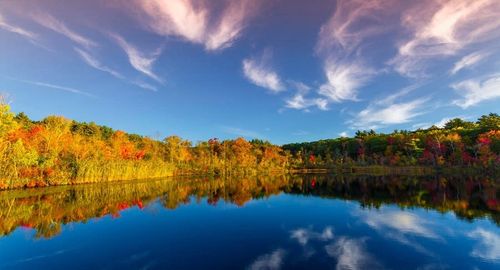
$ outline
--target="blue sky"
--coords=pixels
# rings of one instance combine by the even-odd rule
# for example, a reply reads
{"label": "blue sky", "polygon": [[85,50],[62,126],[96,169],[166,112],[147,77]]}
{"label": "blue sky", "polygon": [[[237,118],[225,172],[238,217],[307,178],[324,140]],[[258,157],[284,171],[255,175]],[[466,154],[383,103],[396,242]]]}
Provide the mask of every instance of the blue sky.
{"label": "blue sky", "polygon": [[21,0],[0,2],[0,92],[6,97],[15,113],[23,111],[36,120],[55,114],[82,121],[94,121],[114,128],[159,138],[174,134],[196,142],[210,138],[260,137],[278,144],[350,135],[359,129],[373,129],[382,132],[441,124],[450,118],[460,117],[472,120],[483,114],[499,111],[500,87],[500,2],[495,0],[426,0],[422,1],[362,0],[313,1],[285,0],[198,1],[194,0],[104,1]]}

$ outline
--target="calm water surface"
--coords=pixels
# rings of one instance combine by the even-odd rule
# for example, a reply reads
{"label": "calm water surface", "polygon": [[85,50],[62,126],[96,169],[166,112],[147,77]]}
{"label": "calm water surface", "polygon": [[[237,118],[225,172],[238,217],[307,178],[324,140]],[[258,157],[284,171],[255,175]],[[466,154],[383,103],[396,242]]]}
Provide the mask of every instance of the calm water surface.
{"label": "calm water surface", "polygon": [[463,179],[437,176],[427,177],[389,177],[310,175],[287,177],[242,178],[226,180],[186,179],[92,185],[0,192],[0,269],[306,269],[500,269],[500,191],[498,181],[489,177],[467,178]]}

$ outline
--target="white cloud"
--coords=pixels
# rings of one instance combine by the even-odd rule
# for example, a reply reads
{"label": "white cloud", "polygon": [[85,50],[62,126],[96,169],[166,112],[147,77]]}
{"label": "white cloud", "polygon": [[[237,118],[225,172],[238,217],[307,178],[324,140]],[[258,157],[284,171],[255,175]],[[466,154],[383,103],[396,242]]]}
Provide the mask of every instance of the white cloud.
{"label": "white cloud", "polygon": [[321,232],[317,232],[310,230],[312,229],[304,228],[299,228],[291,231],[290,234],[290,238],[293,239],[297,240],[298,243],[302,245],[306,245],[310,240],[314,240],[327,241],[333,239],[333,230],[331,227],[327,227]]}
{"label": "white cloud", "polygon": [[76,94],[78,94],[90,97],[95,97],[95,96],[87,92],[77,89],[70,87],[62,86],[44,82],[25,80],[16,79],[12,78],[13,80],[33,85],[43,87],[59,90]]}
{"label": "white cloud", "polygon": [[374,73],[370,68],[366,68],[359,64],[354,62],[347,63],[337,62],[330,60],[325,63],[324,69],[327,80],[325,84],[321,85],[318,93],[326,97],[331,101],[338,102],[347,101],[345,100],[357,101],[357,91],[360,87],[364,86]]}
{"label": "white cloud", "polygon": [[315,106],[319,109],[322,110],[328,110],[328,102],[326,99],[320,98],[314,98],[310,99],[303,96],[305,95],[298,93],[292,97],[291,98],[286,100],[286,102],[285,107],[293,109],[302,110],[306,110],[310,107]]}
{"label": "white cloud", "polygon": [[154,86],[144,82],[140,81],[133,81],[132,83],[137,86],[146,90],[148,90],[155,91],[155,92],[159,90]]}
{"label": "white cloud", "polygon": [[153,71],[153,65],[156,61],[160,55],[162,50],[160,49],[152,53],[146,54],[140,51],[135,47],[128,43],[125,39],[118,35],[114,34],[109,34],[125,52],[127,54],[130,64],[138,71],[159,82],[163,84],[163,80],[157,75]]}
{"label": "white cloud", "polygon": [[288,82],[289,86],[290,85],[296,89],[299,93],[305,94],[309,92],[312,88],[311,87],[307,85],[302,82],[290,80]]}
{"label": "white cloud", "polygon": [[285,88],[281,79],[277,73],[270,67],[270,60],[271,56],[269,52],[265,51],[261,57],[256,57],[252,58],[244,59],[242,63],[243,72],[246,78],[251,82],[256,85],[267,89],[273,92],[279,92],[285,90]]}
{"label": "white cloud", "polygon": [[[119,79],[126,80],[124,76],[122,74],[115,70],[104,65],[97,59],[89,53],[86,51],[78,48],[74,48],[74,49],[83,61],[90,66],[96,69],[101,71],[106,72]],[[128,81],[128,82],[141,88],[147,90],[154,91],[158,91],[158,89],[154,86],[150,84],[140,81],[135,80],[137,81]]]}
{"label": "white cloud", "polygon": [[219,22],[211,34],[208,35],[205,44],[206,50],[216,50],[230,47],[235,40],[240,36],[245,26],[247,19],[253,12],[254,7],[251,5],[255,5],[256,0],[244,0],[240,1],[230,1],[230,3],[221,16]]}
{"label": "white cloud", "polygon": [[399,73],[411,77],[420,77],[425,75],[425,68],[428,60],[435,62],[436,57],[444,57],[454,55],[464,48],[475,43],[491,40],[499,36],[498,28],[500,27],[500,2],[496,0],[446,0],[442,1],[432,0],[418,2],[415,7],[406,11],[402,17],[403,23],[412,33],[412,37],[400,44],[398,48],[398,55],[390,61]]}
{"label": "white cloud", "polygon": [[454,100],[453,103],[461,108],[466,109],[479,103],[485,101],[500,98],[500,74],[494,74],[489,76],[484,79],[471,79],[467,80],[451,85],[452,88],[456,90],[458,94],[462,95],[462,99]]}
{"label": "white cloud", "polygon": [[455,74],[461,70],[467,68],[469,68],[473,66],[482,60],[487,56],[489,55],[488,53],[480,52],[476,52],[465,56],[455,63],[453,68],[450,70],[450,74],[454,75]]}
{"label": "white cloud", "polygon": [[399,90],[381,99],[375,100],[370,103],[367,108],[361,111],[352,119],[346,122],[352,124],[352,128],[371,129],[375,129],[379,127],[395,124],[400,124],[410,122],[415,117],[423,113],[421,109],[428,98],[419,98],[412,101],[404,102],[395,102],[399,99],[412,92],[422,86],[425,83],[415,83]]}
{"label": "white cloud", "polygon": [[419,98],[409,102],[393,103],[386,106],[382,106],[371,104],[365,109],[358,113],[355,118],[349,121],[354,128],[361,128],[365,129],[369,128],[373,129],[382,126],[405,123],[409,122],[419,115],[423,114],[422,108],[428,100],[427,98]]}
{"label": "white cloud", "polygon": [[370,1],[356,0],[337,0],[335,11],[326,23],[321,26],[318,42],[315,48],[320,52],[330,51],[333,47],[351,52],[356,49],[364,39],[379,33],[385,28],[380,25],[378,16],[380,11],[386,10],[384,7],[388,6],[392,1],[386,1],[374,0]]}
{"label": "white cloud", "polygon": [[177,36],[194,43],[203,44],[206,50],[218,50],[231,46],[236,39],[240,36],[248,21],[256,13],[258,2],[250,0],[234,1],[227,1],[221,2],[222,6],[215,4],[211,1],[200,1],[184,0],[172,1],[152,0],[150,1],[135,1],[137,7],[144,12],[147,16],[141,16],[142,21],[153,31],[161,35],[172,36]]}
{"label": "white cloud", "polygon": [[253,270],[277,270],[281,268],[286,252],[282,249],[278,249],[273,252],[272,253],[263,255],[259,257],[252,263],[248,269]]}
{"label": "white cloud", "polygon": [[56,32],[65,36],[69,39],[83,47],[89,48],[98,46],[99,45],[95,42],[74,31],[70,29],[63,23],[52,16],[48,14],[44,13],[37,13],[32,16],[33,20],[34,20],[41,25]]}
{"label": "white cloud", "polygon": [[376,269],[381,268],[379,264],[370,254],[366,252],[364,245],[364,241],[360,239],[354,239],[345,237],[341,237],[333,243],[325,247],[326,252],[329,256],[337,259],[336,270],[343,270],[372,269]]}
{"label": "white cloud", "polygon": [[380,23],[381,18],[388,9],[386,7],[390,5],[394,1],[382,1],[340,0],[336,2],[335,11],[326,23],[321,26],[316,47],[316,51],[324,60],[323,68],[327,81],[320,88],[318,93],[328,98],[330,102],[358,101],[357,95],[360,88],[364,86],[375,74],[374,69],[367,65],[364,61],[363,53],[361,49],[363,42],[367,39],[390,29]]}
{"label": "white cloud", "polygon": [[321,98],[307,98],[306,95],[311,91],[311,87],[301,82],[293,81],[288,81],[289,85],[296,89],[296,94],[290,97],[285,100],[285,107],[292,109],[308,111],[310,107],[316,107],[321,110],[328,110],[328,100]]}
{"label": "white cloud", "polygon": [[37,34],[36,34],[21,27],[8,23],[0,13],[0,28],[10,32],[15,33],[29,39],[29,40],[33,40],[32,41],[37,39]]}
{"label": "white cloud", "polygon": [[496,233],[480,228],[478,228],[467,235],[470,237],[479,240],[479,242],[474,248],[471,253],[471,256],[480,258],[488,260],[500,260],[500,236]]}
{"label": "white cloud", "polygon": [[108,73],[117,78],[121,79],[125,78],[120,73],[100,63],[100,61],[94,57],[89,53],[83,50],[78,48],[74,48],[74,49],[83,61],[90,66],[94,68]]}
{"label": "white cloud", "polygon": [[349,136],[347,132],[345,131],[342,132],[338,134],[340,137],[348,137]]}
{"label": "white cloud", "polygon": [[393,104],[396,100],[406,95],[423,86],[425,84],[423,83],[415,83],[401,89],[393,93],[382,99],[378,100],[377,99],[374,103],[381,106]]}

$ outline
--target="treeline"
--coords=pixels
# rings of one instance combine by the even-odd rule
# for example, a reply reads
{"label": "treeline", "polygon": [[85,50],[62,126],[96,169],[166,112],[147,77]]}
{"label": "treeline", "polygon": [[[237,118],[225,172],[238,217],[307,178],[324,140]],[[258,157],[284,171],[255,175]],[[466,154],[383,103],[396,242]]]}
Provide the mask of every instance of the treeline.
{"label": "treeline", "polygon": [[281,147],[262,140],[248,141],[242,138],[221,141],[216,138],[194,144],[177,136],[171,136],[161,140],[128,133],[92,123],[83,123],[56,116],[50,116],[40,121],[32,121],[24,113],[14,114],[6,104],[0,102],[0,189],[112,181],[163,177],[182,174],[225,175],[246,175],[275,172],[284,173],[292,169],[327,168],[350,168],[370,165],[387,166],[464,166],[480,168],[498,168],[500,163],[500,118],[496,113],[483,116],[476,122],[470,122],[459,119],[450,120],[443,128],[432,127],[415,131],[395,131],[390,134],[383,134],[372,131],[357,131],[355,138],[339,138],[306,143],[288,144]]}
{"label": "treeline", "polygon": [[354,138],[341,138],[323,140],[312,142],[288,144],[281,147],[292,155],[291,165],[296,168],[318,168],[341,166],[364,166],[368,165],[409,166],[421,165],[428,166],[462,166],[490,168],[497,168],[500,164],[500,118],[498,114],[492,113],[481,117],[475,122],[465,121],[458,118],[450,120],[442,129],[435,126],[426,129],[421,129],[414,131],[396,130],[389,134],[377,133],[373,131],[357,131]]}
{"label": "treeline", "polygon": [[280,147],[260,140],[247,141],[242,138],[222,141],[213,139],[195,144],[175,136],[170,136],[161,141],[150,138],[115,130],[92,123],[83,123],[56,116],[50,116],[40,121],[33,121],[23,113],[14,115],[6,104],[0,104],[0,189],[83,183],[163,177],[182,174],[210,174],[219,175],[242,174],[253,174],[259,172],[284,171],[288,166],[288,159]]}

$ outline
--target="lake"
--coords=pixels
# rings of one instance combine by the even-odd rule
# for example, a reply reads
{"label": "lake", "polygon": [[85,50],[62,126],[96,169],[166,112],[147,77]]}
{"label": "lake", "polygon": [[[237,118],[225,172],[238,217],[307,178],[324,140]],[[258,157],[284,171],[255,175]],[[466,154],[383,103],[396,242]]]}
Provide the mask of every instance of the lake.
{"label": "lake", "polygon": [[403,176],[305,175],[221,179],[185,178],[58,187],[0,192],[0,269],[500,269],[500,191],[498,181],[487,177],[474,177],[462,178],[441,176],[413,177]]}

